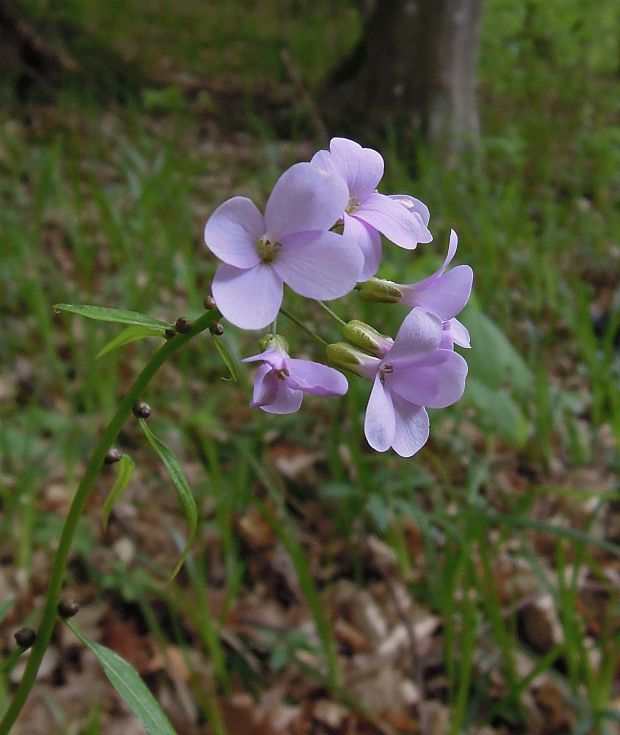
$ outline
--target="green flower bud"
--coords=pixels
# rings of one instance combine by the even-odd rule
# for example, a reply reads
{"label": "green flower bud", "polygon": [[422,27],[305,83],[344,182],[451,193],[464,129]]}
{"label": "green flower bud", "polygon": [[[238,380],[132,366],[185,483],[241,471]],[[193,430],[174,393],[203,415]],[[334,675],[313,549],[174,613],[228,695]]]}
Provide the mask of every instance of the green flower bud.
{"label": "green flower bud", "polygon": [[393,282],[376,278],[372,278],[357,285],[358,294],[361,300],[378,303],[400,303],[403,297],[403,294],[398,285]]}
{"label": "green flower bud", "polygon": [[262,351],[264,351],[271,347],[274,347],[284,352],[288,355],[289,346],[287,340],[282,336],[277,334],[275,335],[269,334],[261,338],[259,342]]}
{"label": "green flower bud", "polygon": [[343,328],[343,332],[345,339],[353,345],[361,348],[369,352],[377,357],[382,358],[389,350],[393,344],[393,340],[377,331],[371,326],[359,320],[350,320]]}
{"label": "green flower bud", "polygon": [[340,342],[327,345],[326,350],[328,362],[334,367],[352,372],[362,377],[372,379],[376,373],[380,362],[378,358],[369,355],[344,342]]}

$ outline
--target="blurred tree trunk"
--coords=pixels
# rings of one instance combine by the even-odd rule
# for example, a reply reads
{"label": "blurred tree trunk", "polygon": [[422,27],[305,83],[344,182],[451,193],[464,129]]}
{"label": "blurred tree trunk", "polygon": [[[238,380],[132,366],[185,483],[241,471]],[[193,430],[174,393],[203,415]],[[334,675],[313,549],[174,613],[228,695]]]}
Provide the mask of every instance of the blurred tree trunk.
{"label": "blurred tree trunk", "polygon": [[393,123],[400,129],[409,130],[413,125],[428,140],[442,147],[448,160],[454,160],[463,149],[475,143],[479,134],[479,124],[476,100],[476,67],[484,0],[376,0],[366,3],[364,38],[354,53],[334,74],[327,97],[330,108],[338,117],[368,124],[373,130],[385,129],[386,124]]}
{"label": "blurred tree trunk", "polygon": [[0,0],[0,73],[4,79],[9,79],[14,85],[18,98],[25,96],[28,88],[34,83],[48,88],[63,70],[75,71],[77,65],[66,53],[52,46],[44,36],[33,27],[11,0]]}

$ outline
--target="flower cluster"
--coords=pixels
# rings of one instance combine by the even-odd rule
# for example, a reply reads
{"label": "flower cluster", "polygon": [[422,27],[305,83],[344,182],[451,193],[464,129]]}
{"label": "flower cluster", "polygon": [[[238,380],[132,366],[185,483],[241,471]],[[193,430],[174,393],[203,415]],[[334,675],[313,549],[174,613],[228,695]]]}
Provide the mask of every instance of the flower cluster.
{"label": "flower cluster", "polygon": [[426,407],[439,408],[450,405],[462,397],[468,365],[453,346],[470,347],[467,329],[455,318],[469,300],[473,278],[471,267],[463,265],[447,270],[457,250],[457,234],[452,230],[446,259],[438,271],[418,283],[401,284],[375,278],[382,260],[382,237],[407,251],[431,240],[428,209],[421,201],[404,194],[386,196],[376,191],[385,169],[381,154],[345,138],[333,138],[329,150],[318,151],[310,161],[293,165],[277,181],[262,214],[250,199],[237,196],[222,203],[209,218],[204,233],[206,246],[222,261],[212,282],[213,296],[223,317],[242,329],[258,330],[273,324],[272,334],[263,340],[263,351],[243,361],[260,363],[255,373],[252,405],[270,413],[289,414],[299,410],[304,393],[325,396],[346,394],[348,381],[337,369],[309,360],[290,358],[285,339],[275,333],[275,320],[282,307],[285,283],[295,293],[316,301],[329,312],[323,301],[340,298],[355,289],[361,299],[378,303],[401,303],[412,308],[393,340],[362,322],[351,321],[342,328],[345,341],[327,345],[327,357],[330,364],[374,381],[365,418],[365,435],[370,445],[379,452],[392,448],[403,457],[412,456],[428,439],[429,423]]}

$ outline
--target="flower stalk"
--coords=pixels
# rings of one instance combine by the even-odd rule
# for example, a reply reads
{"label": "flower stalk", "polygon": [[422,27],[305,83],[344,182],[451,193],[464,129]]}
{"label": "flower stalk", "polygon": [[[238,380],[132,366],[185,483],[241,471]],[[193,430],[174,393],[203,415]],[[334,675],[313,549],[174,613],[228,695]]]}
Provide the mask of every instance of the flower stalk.
{"label": "flower stalk", "polygon": [[79,520],[87,500],[93,488],[100,469],[105,460],[106,455],[133,409],[135,403],[140,399],[149,383],[165,362],[179,349],[194,337],[209,328],[213,320],[213,314],[205,313],[195,320],[188,332],[172,337],[153,355],[122,400],[116,412],[103,433],[92,454],[72,502],[66,518],[52,566],[49,584],[41,621],[24,673],[11,702],[0,722],[0,735],[7,735],[20,713],[35,682],[42,660],[51,638],[58,615],[57,608],[71,548]]}

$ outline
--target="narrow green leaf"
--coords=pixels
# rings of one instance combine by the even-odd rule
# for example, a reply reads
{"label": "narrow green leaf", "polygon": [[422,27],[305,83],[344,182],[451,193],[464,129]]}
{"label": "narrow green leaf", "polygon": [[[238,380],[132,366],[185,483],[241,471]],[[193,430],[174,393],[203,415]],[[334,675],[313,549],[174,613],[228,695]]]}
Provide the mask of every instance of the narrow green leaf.
{"label": "narrow green leaf", "polygon": [[225,344],[221,341],[221,337],[212,336],[212,340],[220,356],[228,369],[228,370],[233,381],[237,382],[238,378],[238,374],[236,365],[234,359]]}
{"label": "narrow green leaf", "polygon": [[96,656],[110,682],[132,712],[139,720],[149,735],[176,735],[175,731],[158,703],[133,667],[126,661],[113,651],[92,641],[82,634],[70,620],[64,620],[66,624],[77,638]]}
{"label": "narrow green leaf", "polygon": [[0,623],[5,618],[12,608],[14,603],[14,599],[9,599],[0,603]]}
{"label": "narrow green leaf", "polygon": [[162,332],[160,328],[156,328],[149,326],[139,326],[136,325],[127,327],[108,342],[104,346],[98,353],[95,359],[98,359],[111,351],[131,342],[136,341],[151,336],[161,336]]}
{"label": "narrow green leaf", "polygon": [[53,308],[56,312],[60,311],[64,311],[77,314],[81,316],[96,320],[146,327],[150,327],[160,333],[173,326],[169,323],[149,317],[141,313],[127,310],[88,305],[55,304]]}
{"label": "narrow green leaf", "polygon": [[189,526],[188,539],[170,579],[175,577],[181,568],[189,552],[197,529],[198,515],[194,497],[179,462],[171,450],[155,436],[144,419],[140,419],[139,423],[147,439],[165,466],[170,476],[182,509]]}
{"label": "narrow green leaf", "polygon": [[135,468],[135,464],[132,458],[128,455],[124,454],[117,464],[117,472],[115,481],[103,505],[102,514],[102,521],[104,528],[107,527],[110,513],[113,507],[120,498],[126,489],[132,477]]}

